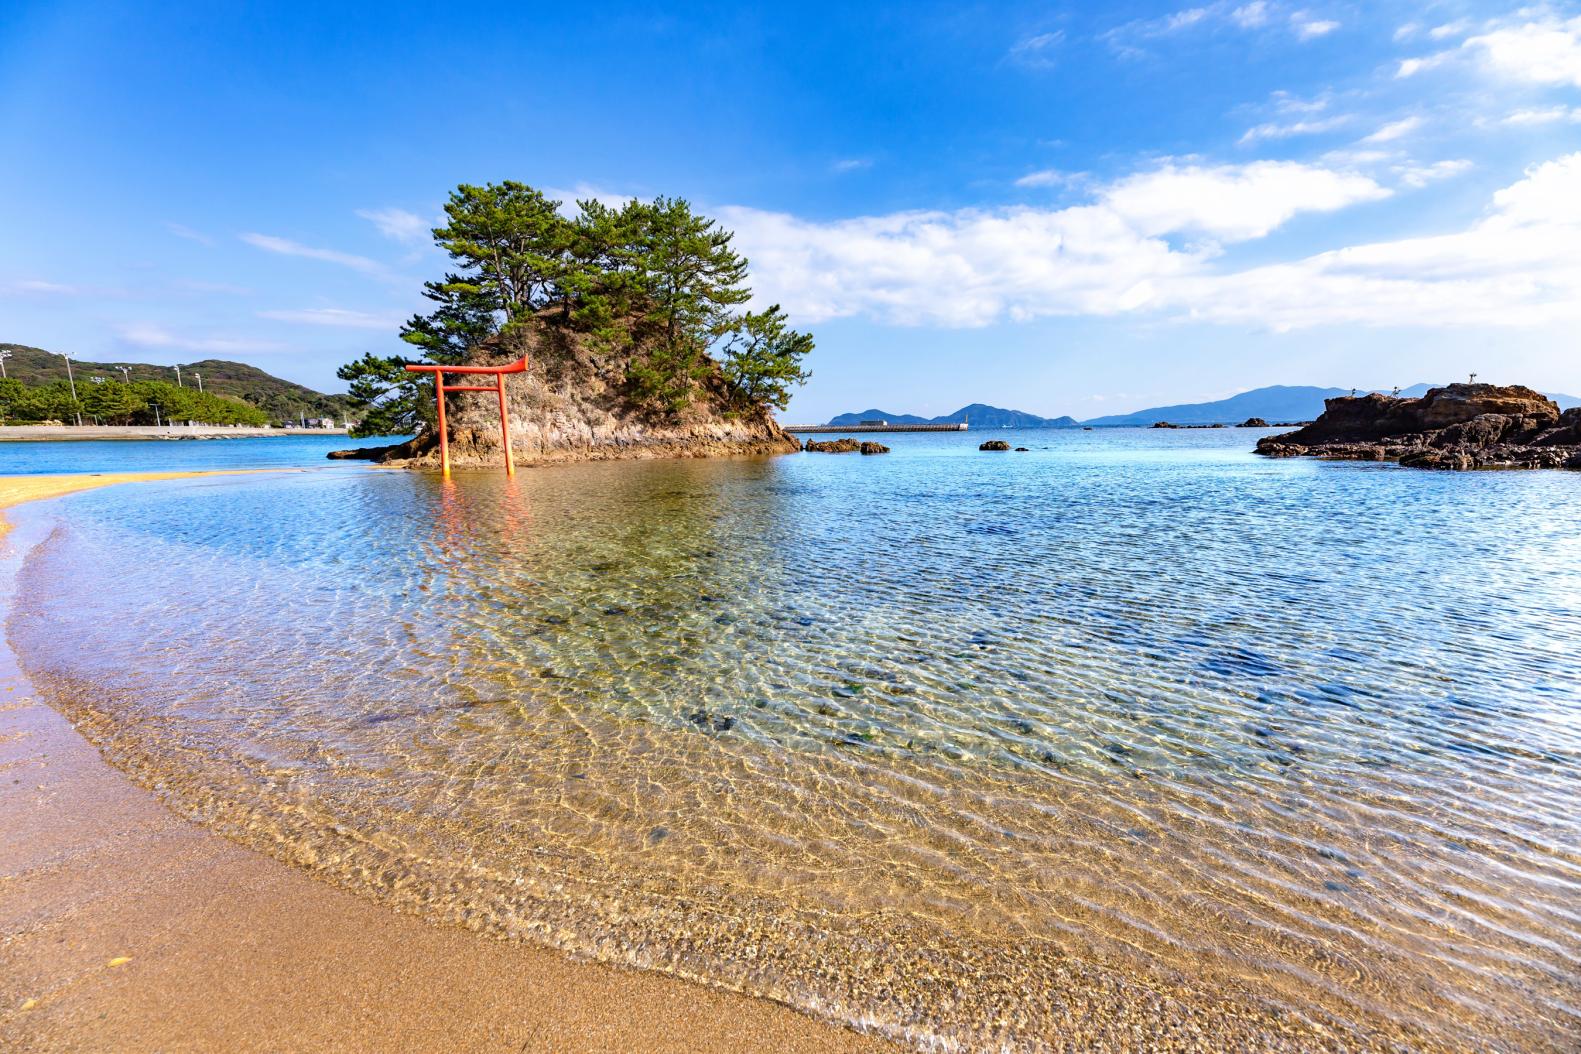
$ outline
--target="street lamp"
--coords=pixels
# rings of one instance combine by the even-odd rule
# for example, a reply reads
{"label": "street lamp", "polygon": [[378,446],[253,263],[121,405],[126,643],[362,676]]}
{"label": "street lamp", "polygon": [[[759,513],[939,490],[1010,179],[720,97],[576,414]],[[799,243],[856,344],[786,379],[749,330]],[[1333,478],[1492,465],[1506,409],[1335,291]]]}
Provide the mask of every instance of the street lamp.
{"label": "street lamp", "polygon": [[150,404],[154,410],[156,417],[156,427],[161,427],[162,425],[160,415],[160,405],[156,402],[151,402]]}
{"label": "street lamp", "polygon": [[201,373],[194,371],[194,377],[196,378],[200,394],[203,393],[203,386]]}
{"label": "street lamp", "polygon": [[124,365],[116,367],[123,375],[123,384],[129,384],[129,367]]}
{"label": "street lamp", "polygon": [[[68,372],[68,380],[71,393],[74,404],[74,408],[77,404],[77,396],[69,355],[62,353]],[[80,409],[75,411],[77,424],[80,428],[82,424]]]}
{"label": "street lamp", "polygon": [[0,378],[6,378],[6,372],[4,362],[14,354],[10,349],[0,349]]}
{"label": "street lamp", "polygon": [[178,364],[173,367],[176,373],[178,380],[178,386],[184,387],[181,375],[181,366]]}

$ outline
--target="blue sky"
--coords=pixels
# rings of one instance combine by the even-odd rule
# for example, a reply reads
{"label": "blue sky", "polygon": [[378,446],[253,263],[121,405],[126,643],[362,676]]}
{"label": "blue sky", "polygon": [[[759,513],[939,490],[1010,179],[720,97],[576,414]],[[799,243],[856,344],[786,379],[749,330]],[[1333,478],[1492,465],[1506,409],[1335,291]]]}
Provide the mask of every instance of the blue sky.
{"label": "blue sky", "polygon": [[12,3],[0,12],[0,338],[98,357],[168,362],[227,356],[330,390],[335,366],[366,351],[399,352],[396,328],[443,265],[425,235],[454,184],[514,178],[570,196],[682,195],[736,230],[763,303],[778,302],[817,337],[812,379],[787,416],[808,420],[875,405],[894,412],[945,413],[971,400],[1081,418],[1280,383],[1378,387],[1480,375],[1581,395],[1581,5],[1335,3],[818,5],[565,8],[523,6]]}

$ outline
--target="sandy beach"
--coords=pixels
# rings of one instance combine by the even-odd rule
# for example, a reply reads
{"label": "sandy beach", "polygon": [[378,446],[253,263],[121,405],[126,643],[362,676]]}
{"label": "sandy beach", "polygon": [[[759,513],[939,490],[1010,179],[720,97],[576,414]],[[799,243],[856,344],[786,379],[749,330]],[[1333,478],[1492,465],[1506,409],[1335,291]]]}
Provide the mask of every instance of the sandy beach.
{"label": "sandy beach", "polygon": [[[60,714],[38,701],[7,645],[0,648],[0,845],[0,1047],[12,1051],[149,1050],[759,1051],[875,1051],[896,1049],[880,1041],[825,1025],[782,1006],[661,976],[620,969],[401,915],[324,884],[180,818],[108,765]],[[209,472],[0,478],[0,507],[115,483],[191,477]],[[20,554],[13,537],[0,552],[0,612],[7,609]]]}

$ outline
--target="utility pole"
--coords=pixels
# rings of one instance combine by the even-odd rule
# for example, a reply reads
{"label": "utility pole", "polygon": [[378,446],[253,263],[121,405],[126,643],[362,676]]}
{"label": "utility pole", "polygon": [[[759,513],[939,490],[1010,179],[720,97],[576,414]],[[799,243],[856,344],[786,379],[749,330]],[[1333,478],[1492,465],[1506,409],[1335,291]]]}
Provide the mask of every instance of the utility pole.
{"label": "utility pole", "polygon": [[[68,373],[68,380],[71,393],[74,404],[74,408],[77,404],[77,396],[69,355],[62,353],[65,360]],[[80,428],[82,424],[80,409],[75,411],[77,424]]]}

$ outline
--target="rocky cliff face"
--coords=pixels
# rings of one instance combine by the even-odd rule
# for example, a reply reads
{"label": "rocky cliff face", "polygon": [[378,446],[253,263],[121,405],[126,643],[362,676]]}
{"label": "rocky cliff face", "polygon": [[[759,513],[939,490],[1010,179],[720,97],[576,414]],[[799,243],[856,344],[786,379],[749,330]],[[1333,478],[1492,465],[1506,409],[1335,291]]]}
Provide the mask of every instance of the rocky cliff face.
{"label": "rocky cliff face", "polygon": [[[529,371],[505,378],[513,453],[517,465],[586,460],[776,454],[800,450],[799,442],[781,429],[765,408],[742,409],[731,404],[722,374],[711,362],[693,404],[679,413],[656,410],[631,394],[621,358],[599,354],[583,336],[563,328],[542,326],[532,336],[526,347],[531,357]],[[448,396],[447,413],[451,462],[456,466],[498,466],[502,463],[497,399],[492,393],[456,393]],[[422,435],[410,443],[389,449],[380,459],[387,464],[426,467],[438,464],[438,435]],[[516,360],[521,350],[490,347],[467,365],[496,365]]]}
{"label": "rocky cliff face", "polygon": [[1314,456],[1331,459],[1394,460],[1407,466],[1450,469],[1567,467],[1581,469],[1581,407],[1561,413],[1554,401],[1527,387],[1484,384],[1456,384],[1430,390],[1420,398],[1399,398],[1377,394],[1327,399],[1325,411],[1316,421],[1298,431],[1262,438],[1256,451],[1269,456]]}

